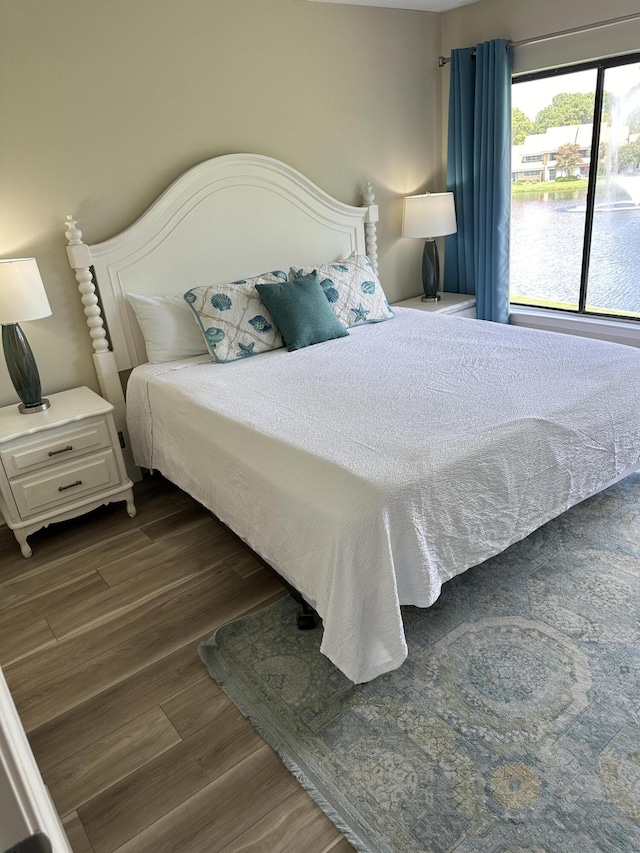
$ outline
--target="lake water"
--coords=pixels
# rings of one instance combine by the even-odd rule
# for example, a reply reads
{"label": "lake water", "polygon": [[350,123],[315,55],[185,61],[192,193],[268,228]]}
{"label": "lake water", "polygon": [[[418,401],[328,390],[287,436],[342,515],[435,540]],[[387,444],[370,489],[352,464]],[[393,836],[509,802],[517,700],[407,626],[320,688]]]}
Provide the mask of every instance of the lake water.
{"label": "lake water", "polygon": [[[587,192],[583,191],[571,195],[544,193],[534,196],[526,195],[512,197],[511,242],[511,295],[578,305],[585,220],[584,206]],[[587,302],[588,308],[640,313],[640,207],[632,209],[595,210]]]}

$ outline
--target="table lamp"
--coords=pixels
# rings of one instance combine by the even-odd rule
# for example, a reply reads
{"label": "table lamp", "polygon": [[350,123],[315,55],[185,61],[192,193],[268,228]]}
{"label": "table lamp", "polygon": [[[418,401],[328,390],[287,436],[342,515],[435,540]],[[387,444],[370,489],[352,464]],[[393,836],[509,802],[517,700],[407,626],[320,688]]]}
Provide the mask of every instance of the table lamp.
{"label": "table lamp", "polygon": [[453,192],[429,193],[404,198],[402,236],[425,239],[422,263],[422,279],[424,294],[421,299],[426,302],[433,302],[441,300],[438,292],[440,276],[438,251],[434,238],[454,233],[457,229]]}
{"label": "table lamp", "polygon": [[35,258],[0,260],[0,324],[2,324],[2,340],[4,353],[10,378],[19,397],[22,401],[18,408],[21,413],[26,414],[44,411],[49,407],[49,400],[41,398],[41,386],[39,374],[33,354],[26,337],[20,327],[19,322],[39,319],[51,315],[51,310]]}

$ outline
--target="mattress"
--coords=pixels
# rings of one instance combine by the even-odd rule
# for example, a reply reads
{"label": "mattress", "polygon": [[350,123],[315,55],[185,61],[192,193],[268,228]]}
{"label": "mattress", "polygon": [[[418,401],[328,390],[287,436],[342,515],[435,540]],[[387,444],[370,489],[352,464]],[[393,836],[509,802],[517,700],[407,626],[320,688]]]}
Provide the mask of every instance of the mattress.
{"label": "mattress", "polygon": [[395,320],[351,329],[349,336],[290,353],[283,349],[221,366],[203,358],[135,368],[127,388],[127,418],[136,463],[158,470],[214,512],[301,593],[323,618],[322,652],[354,682],[368,681],[399,666],[407,655],[400,605],[427,607],[437,600],[443,583],[521,539],[552,518],[636,468],[640,462],[640,350],[604,342],[399,308]]}

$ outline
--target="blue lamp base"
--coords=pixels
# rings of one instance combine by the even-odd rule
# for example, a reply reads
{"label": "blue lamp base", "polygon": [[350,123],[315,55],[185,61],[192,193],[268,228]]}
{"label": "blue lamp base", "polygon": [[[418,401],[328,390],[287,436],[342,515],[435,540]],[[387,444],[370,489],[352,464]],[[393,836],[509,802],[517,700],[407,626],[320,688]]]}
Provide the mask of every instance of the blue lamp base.
{"label": "blue lamp base", "polygon": [[428,302],[436,302],[442,298],[438,292],[440,278],[439,259],[436,243],[432,238],[425,241],[422,262],[422,279],[424,295],[421,297],[421,301]]}
{"label": "blue lamp base", "polygon": [[18,407],[21,414],[28,414],[41,412],[49,408],[49,401],[41,396],[41,383],[36,363],[27,339],[18,323],[2,325],[2,340],[4,353],[10,378],[18,395],[22,401]]}

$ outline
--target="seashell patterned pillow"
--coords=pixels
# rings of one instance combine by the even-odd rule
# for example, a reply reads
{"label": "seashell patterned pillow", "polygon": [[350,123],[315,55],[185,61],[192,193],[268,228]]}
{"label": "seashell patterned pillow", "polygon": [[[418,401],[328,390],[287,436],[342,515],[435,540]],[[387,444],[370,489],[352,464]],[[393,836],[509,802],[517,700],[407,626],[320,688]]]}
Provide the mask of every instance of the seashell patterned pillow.
{"label": "seashell patterned pillow", "polygon": [[183,297],[195,315],[210,353],[216,362],[231,362],[285,346],[282,337],[255,288],[256,284],[263,283],[267,284],[287,281],[287,273],[277,270],[262,275],[229,283],[195,287],[185,293]]}
{"label": "seashell patterned pillow", "polygon": [[396,316],[389,305],[382,287],[368,258],[364,255],[358,255],[354,252],[346,259],[319,265],[314,267],[290,268],[290,278],[305,276],[316,270],[320,283],[333,310],[344,325],[348,327],[391,319]]}

